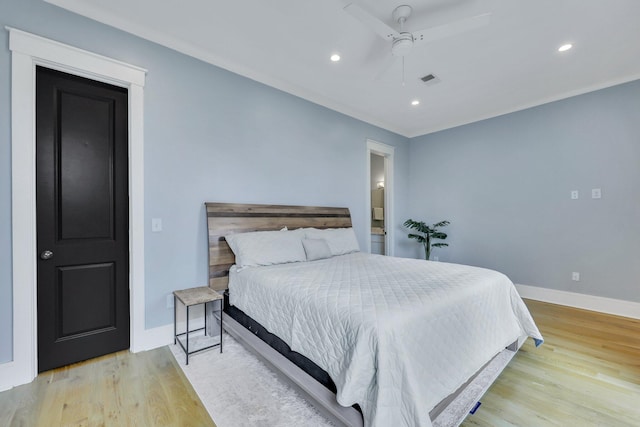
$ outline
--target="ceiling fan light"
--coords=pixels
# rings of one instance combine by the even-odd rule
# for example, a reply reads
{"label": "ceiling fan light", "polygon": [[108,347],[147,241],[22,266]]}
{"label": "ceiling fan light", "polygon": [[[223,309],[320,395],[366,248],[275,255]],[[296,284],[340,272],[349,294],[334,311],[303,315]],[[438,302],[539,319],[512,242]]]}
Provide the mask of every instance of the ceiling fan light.
{"label": "ceiling fan light", "polygon": [[401,57],[407,55],[411,50],[413,46],[413,36],[408,33],[402,33],[402,37],[394,40],[392,46],[392,54],[395,56],[399,56]]}

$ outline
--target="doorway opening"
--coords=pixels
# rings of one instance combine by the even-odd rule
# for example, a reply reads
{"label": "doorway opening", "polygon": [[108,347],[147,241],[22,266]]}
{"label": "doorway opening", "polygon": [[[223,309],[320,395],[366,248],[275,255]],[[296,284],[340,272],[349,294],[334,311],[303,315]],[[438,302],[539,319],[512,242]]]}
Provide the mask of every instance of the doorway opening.
{"label": "doorway opening", "polygon": [[393,206],[394,178],[393,174],[394,156],[394,147],[371,140],[367,140],[367,178],[366,183],[367,217],[365,223],[370,231],[370,237],[367,241],[367,248],[370,253],[393,256],[394,252]]}
{"label": "doorway opening", "polygon": [[370,169],[371,182],[371,253],[376,254],[385,255],[385,232],[384,209],[385,191],[384,156],[372,153],[370,155],[370,160],[371,170]]}

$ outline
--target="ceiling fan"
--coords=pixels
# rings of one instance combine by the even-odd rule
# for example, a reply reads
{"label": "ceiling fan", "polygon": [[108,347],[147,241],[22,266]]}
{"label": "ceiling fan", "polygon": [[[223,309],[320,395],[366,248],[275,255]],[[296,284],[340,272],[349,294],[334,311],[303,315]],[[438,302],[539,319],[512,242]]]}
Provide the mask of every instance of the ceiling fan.
{"label": "ceiling fan", "polygon": [[395,58],[401,57],[403,68],[402,77],[404,86],[404,57],[410,53],[414,46],[420,46],[430,42],[462,33],[488,25],[491,14],[487,13],[414,32],[408,32],[403,29],[407,20],[411,15],[413,8],[408,5],[402,5],[395,8],[392,14],[393,20],[399,24],[399,31],[394,29],[365,10],[354,2],[344,6],[345,11],[360,21],[384,39],[391,42],[391,51],[392,55],[375,77],[377,79],[395,62]]}

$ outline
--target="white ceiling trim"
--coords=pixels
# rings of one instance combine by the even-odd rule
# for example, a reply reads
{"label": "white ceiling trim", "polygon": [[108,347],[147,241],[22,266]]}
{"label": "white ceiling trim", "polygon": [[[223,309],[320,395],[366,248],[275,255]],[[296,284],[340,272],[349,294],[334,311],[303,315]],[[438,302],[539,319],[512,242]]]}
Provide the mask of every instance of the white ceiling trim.
{"label": "white ceiling trim", "polygon": [[558,101],[580,95],[633,81],[640,80],[640,74],[635,74],[629,76],[600,83],[590,86],[571,91],[565,92],[556,96],[545,98],[535,102],[526,104],[516,107],[479,116],[467,121],[453,121],[439,127],[435,127],[425,128],[420,131],[404,136],[410,138],[414,138],[464,125],[473,123],[532,108],[553,102]]}

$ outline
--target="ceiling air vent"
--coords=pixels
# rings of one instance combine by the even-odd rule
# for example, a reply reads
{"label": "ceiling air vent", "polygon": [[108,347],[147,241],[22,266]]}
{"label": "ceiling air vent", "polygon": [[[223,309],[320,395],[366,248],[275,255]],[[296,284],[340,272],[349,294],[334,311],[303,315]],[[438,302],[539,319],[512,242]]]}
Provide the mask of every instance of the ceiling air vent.
{"label": "ceiling air vent", "polygon": [[429,85],[434,84],[440,81],[440,79],[433,74],[429,74],[420,78],[420,80],[424,83]]}

